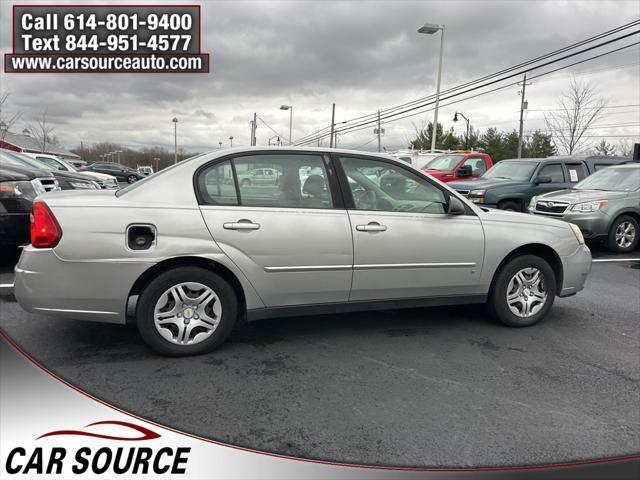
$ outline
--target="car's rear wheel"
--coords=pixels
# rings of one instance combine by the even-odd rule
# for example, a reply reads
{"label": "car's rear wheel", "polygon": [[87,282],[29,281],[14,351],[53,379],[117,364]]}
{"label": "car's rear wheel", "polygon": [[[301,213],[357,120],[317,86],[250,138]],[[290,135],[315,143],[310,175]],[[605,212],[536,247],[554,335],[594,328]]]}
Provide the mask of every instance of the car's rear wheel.
{"label": "car's rear wheel", "polygon": [[499,203],[498,206],[499,209],[508,211],[521,212],[522,210],[520,206],[517,202],[513,201],[505,201]]}
{"label": "car's rear wheel", "polygon": [[626,253],[634,250],[638,243],[640,233],[638,223],[632,216],[623,215],[614,221],[609,232],[607,240],[607,247],[611,250],[621,253]]}
{"label": "car's rear wheel", "polygon": [[127,178],[128,183],[130,184],[135,183],[138,179],[139,178],[134,175],[129,175]]}
{"label": "car's rear wheel", "polygon": [[162,355],[179,356],[202,354],[213,350],[225,340],[233,328],[237,315],[237,299],[233,288],[223,279],[215,273],[199,267],[179,267],[163,272],[148,284],[140,296],[136,317],[138,330],[149,347]]}
{"label": "car's rear wheel", "polygon": [[496,275],[489,295],[488,306],[495,319],[508,326],[515,327],[523,327],[536,324],[546,315],[554,302],[556,289],[556,279],[553,270],[547,261],[537,256],[527,254],[515,257],[505,264]]}

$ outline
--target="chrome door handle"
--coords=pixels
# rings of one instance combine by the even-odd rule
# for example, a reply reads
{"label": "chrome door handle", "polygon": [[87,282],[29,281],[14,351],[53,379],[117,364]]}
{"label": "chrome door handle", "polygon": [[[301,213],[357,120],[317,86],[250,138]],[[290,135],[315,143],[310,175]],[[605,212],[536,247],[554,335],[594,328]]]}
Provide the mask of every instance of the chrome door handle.
{"label": "chrome door handle", "polygon": [[386,231],[387,227],[376,222],[371,222],[366,225],[356,225],[356,230],[359,231]]}
{"label": "chrome door handle", "polygon": [[236,222],[228,222],[223,224],[223,229],[234,230],[256,230],[260,228],[260,224],[254,223],[249,220],[243,219]]}

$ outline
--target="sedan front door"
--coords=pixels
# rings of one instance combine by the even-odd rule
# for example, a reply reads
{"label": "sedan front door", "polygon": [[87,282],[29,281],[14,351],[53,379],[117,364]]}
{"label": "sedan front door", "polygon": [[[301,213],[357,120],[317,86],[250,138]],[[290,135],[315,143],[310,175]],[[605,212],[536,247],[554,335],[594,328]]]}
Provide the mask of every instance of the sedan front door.
{"label": "sedan front door", "polygon": [[[331,164],[329,158],[318,154],[295,154],[288,153],[250,154],[212,164],[199,174],[197,181],[202,213],[213,238],[230,259],[240,268],[253,285],[267,307],[343,302],[348,300],[352,277],[353,249],[348,213],[338,204],[341,200],[333,179],[333,194],[330,186]],[[280,182],[262,185],[256,185],[238,181],[255,164],[267,166],[281,173]],[[317,174],[308,176],[304,182],[300,182],[300,173],[312,167]]]}
{"label": "sedan front door", "polygon": [[[354,243],[354,271],[350,300],[355,301],[479,294],[483,293],[479,283],[484,254],[484,235],[480,219],[474,213],[451,215],[446,213],[447,195],[441,187],[406,168],[384,160],[361,157],[342,156],[338,159],[343,190],[350,194],[348,208]],[[385,188],[369,173],[373,171],[386,171],[384,178],[393,178],[393,189]]]}

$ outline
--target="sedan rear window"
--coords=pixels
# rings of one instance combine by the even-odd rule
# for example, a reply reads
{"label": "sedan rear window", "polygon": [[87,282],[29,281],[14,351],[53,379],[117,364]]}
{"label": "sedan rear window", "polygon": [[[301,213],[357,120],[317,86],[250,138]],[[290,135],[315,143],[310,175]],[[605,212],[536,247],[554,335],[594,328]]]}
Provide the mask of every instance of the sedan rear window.
{"label": "sedan rear window", "polygon": [[198,188],[201,195],[206,204],[213,205],[238,205],[238,200],[237,191],[235,186],[232,169],[230,161],[226,161],[211,166],[204,170],[198,177]]}
{"label": "sedan rear window", "polygon": [[267,154],[263,155],[246,155],[213,165],[202,171],[197,178],[199,197],[205,205],[239,205],[253,207],[296,208],[328,209],[333,208],[333,204],[327,176],[322,157],[317,155],[289,154]]}
{"label": "sedan rear window", "polygon": [[322,157],[313,155],[271,154],[273,155],[249,155],[236,158],[234,162],[239,190],[240,203],[244,206],[268,207],[311,208],[332,208],[332,201]]}

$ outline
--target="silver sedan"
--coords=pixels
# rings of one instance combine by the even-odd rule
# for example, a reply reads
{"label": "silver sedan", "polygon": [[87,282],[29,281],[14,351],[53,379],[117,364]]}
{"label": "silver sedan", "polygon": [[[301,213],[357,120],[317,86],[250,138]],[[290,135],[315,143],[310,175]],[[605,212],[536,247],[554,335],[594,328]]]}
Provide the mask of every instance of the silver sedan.
{"label": "silver sedan", "polygon": [[[195,156],[119,191],[43,194],[33,205],[32,244],[24,249],[16,269],[15,295],[25,310],[54,316],[115,323],[135,322],[148,346],[165,355],[187,355],[208,352],[222,343],[238,321],[279,316],[389,308],[487,303],[489,314],[509,327],[533,326],[547,314],[556,296],[568,296],[582,290],[591,265],[591,256],[576,225],[536,216],[478,208],[445,185],[391,157],[347,150],[292,148],[238,148]],[[278,182],[256,186],[239,180],[257,169],[271,169],[278,175]]]}

